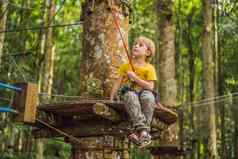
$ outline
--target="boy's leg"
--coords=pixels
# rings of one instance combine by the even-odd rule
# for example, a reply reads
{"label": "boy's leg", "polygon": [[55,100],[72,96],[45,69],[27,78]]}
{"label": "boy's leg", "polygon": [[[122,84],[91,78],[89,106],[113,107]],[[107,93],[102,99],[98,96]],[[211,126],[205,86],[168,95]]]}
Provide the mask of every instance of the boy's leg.
{"label": "boy's leg", "polygon": [[148,129],[148,128],[145,116],[144,115],[141,110],[141,106],[138,95],[134,92],[133,91],[129,91],[124,95],[123,99],[124,103],[125,103],[127,112],[132,123],[134,128],[137,130]]}
{"label": "boy's leg", "polygon": [[140,95],[140,99],[142,110],[143,113],[146,118],[147,126],[148,127],[150,128],[150,126],[152,119],[155,107],[155,98],[152,92],[147,90],[143,90],[145,91],[142,91]]}

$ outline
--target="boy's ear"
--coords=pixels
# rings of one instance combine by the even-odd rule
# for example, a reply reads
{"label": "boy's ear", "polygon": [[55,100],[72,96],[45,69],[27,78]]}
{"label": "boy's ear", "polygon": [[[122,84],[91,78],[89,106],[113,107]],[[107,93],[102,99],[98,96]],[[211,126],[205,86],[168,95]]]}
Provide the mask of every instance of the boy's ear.
{"label": "boy's ear", "polygon": [[146,56],[149,57],[151,56],[151,53],[148,49],[146,52]]}

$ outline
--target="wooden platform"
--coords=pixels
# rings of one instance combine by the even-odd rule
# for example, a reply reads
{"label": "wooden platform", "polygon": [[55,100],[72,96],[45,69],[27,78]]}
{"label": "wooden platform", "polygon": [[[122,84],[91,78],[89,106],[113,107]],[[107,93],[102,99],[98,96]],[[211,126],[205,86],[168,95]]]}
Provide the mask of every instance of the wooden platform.
{"label": "wooden platform", "polygon": [[[112,102],[104,100],[88,100],[82,101],[83,100],[75,102],[59,103],[43,105],[38,106],[39,115],[38,115],[40,119],[45,121],[55,127],[61,130],[74,136],[81,137],[97,136],[106,135],[111,135],[116,136],[125,135],[125,132],[131,131],[130,129],[130,125],[128,125],[128,118],[126,113],[124,104],[120,102]],[[155,133],[159,128],[159,122],[163,122],[163,123],[168,125],[176,122],[177,118],[177,114],[169,109],[160,110],[162,109],[156,109],[154,115],[155,119],[153,123],[154,127],[152,133]],[[33,134],[37,137],[57,137],[61,135],[56,132],[51,130],[39,124],[35,124],[38,128],[34,130]]]}

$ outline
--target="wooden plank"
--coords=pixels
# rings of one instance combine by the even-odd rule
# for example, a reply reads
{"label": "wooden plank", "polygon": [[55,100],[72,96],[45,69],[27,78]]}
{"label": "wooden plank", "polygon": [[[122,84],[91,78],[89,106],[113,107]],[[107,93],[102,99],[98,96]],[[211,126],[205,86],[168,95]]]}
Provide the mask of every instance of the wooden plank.
{"label": "wooden plank", "polygon": [[113,122],[118,122],[122,121],[122,118],[118,112],[117,112],[112,108],[102,103],[95,103],[93,107],[93,110],[96,115],[101,116],[101,117],[109,120]]}
{"label": "wooden plank", "polygon": [[117,107],[116,111],[122,109],[118,107],[124,106],[120,103],[113,103],[106,101],[99,100],[101,101],[93,100],[87,100],[85,101],[83,100],[79,101],[73,102],[59,103],[51,103],[53,104],[42,105],[38,106],[38,110],[48,112],[54,113],[62,116],[66,116],[79,115],[86,114],[94,112],[93,108],[96,103],[100,103],[105,104],[111,107],[113,105],[114,105],[113,108]]}
{"label": "wooden plank", "polygon": [[24,118],[24,122],[30,123],[34,123],[36,118],[36,111],[38,96],[38,86],[35,84],[29,83],[27,84],[26,97],[25,107]]}
{"label": "wooden plank", "polygon": [[[44,121],[47,123],[51,123],[51,125],[74,136],[81,137],[89,137],[105,135],[122,135],[122,136],[132,131],[132,128],[130,123],[124,120],[121,121],[115,124],[111,120],[107,120],[101,116],[96,115],[88,119],[81,120],[80,118],[68,117],[61,117],[62,119],[61,118],[59,123],[59,121],[48,121]],[[44,127],[38,131],[34,131],[35,136],[39,138],[45,138],[58,137],[62,136],[62,135],[47,128],[48,127]],[[159,121],[157,122],[153,122],[152,125],[152,132],[151,132],[154,137],[154,133],[157,139],[159,136],[160,132],[167,128],[166,124],[164,124]],[[36,125],[35,126],[40,128],[42,127],[41,125],[36,123]],[[55,118],[60,118],[60,116]]]}
{"label": "wooden plank", "polygon": [[[126,110],[125,109],[125,105],[121,102],[112,102],[105,100],[106,101],[100,100],[101,101],[93,100],[82,101],[84,100],[76,102],[68,103],[58,103],[47,105],[39,106],[38,108],[39,110],[44,111],[50,112],[64,116],[68,116],[84,114],[90,113],[94,112],[93,108],[96,103],[101,103],[113,108],[115,110],[121,115],[123,116],[127,116]],[[154,114],[154,115],[155,118],[159,118],[159,120],[169,125],[176,122],[178,117],[178,115],[173,111],[165,107],[161,108],[162,107],[156,107]]]}
{"label": "wooden plank", "polygon": [[[52,121],[52,123],[58,123],[57,126],[65,127],[74,125],[74,123],[85,122],[87,122],[87,120],[101,120],[106,119],[111,122],[117,123],[121,123],[122,122],[127,121],[127,117],[125,113],[125,112],[120,113],[122,112],[116,110],[123,110],[121,109],[113,109],[116,108],[102,103],[95,103],[93,106],[91,102],[91,105],[87,105],[86,108],[82,108],[86,106],[84,105],[79,105],[82,103],[77,103],[78,106],[75,105],[75,103],[71,106],[76,107],[78,107],[78,109],[73,108],[74,111],[75,109],[75,112],[69,116],[62,113],[64,111],[60,111],[56,108],[50,108],[51,106],[45,107],[44,109],[40,108],[41,112],[46,112],[47,114],[51,114],[55,116],[55,120],[58,119],[57,121]],[[151,125],[153,129],[158,130],[160,131],[165,129],[169,126],[163,122],[158,118],[153,118]],[[72,107],[68,105],[67,107],[70,112],[72,112]],[[118,104],[117,108],[121,107]],[[41,111],[43,110],[47,109],[46,110],[48,111]],[[85,113],[85,110],[87,110],[87,113]],[[54,120],[53,118],[50,119]],[[65,110],[65,109],[66,108],[62,109]],[[51,111],[48,110],[52,109],[51,110]],[[97,124],[96,121],[95,124]]]}
{"label": "wooden plank", "polygon": [[154,117],[159,118],[159,120],[169,125],[170,125],[176,122],[178,117],[177,113],[176,113],[170,109],[166,107],[158,106],[158,104],[155,108]]}
{"label": "wooden plank", "polygon": [[[109,122],[102,121],[96,120],[98,121],[91,121],[87,120],[89,121],[79,122],[78,122],[77,126],[75,125],[68,127],[54,126],[58,129],[62,131],[75,137],[81,137],[79,138],[88,137],[93,137],[106,135],[121,136],[125,134],[121,131],[119,131],[119,129],[116,125],[108,123]],[[58,137],[62,137],[62,135],[44,126],[39,129],[36,129],[32,132],[35,137],[38,138],[47,138]]]}
{"label": "wooden plank", "polygon": [[22,89],[20,92],[14,94],[13,102],[12,103],[13,109],[17,110],[19,113],[15,115],[14,114],[15,120],[15,121],[19,122],[30,123],[34,123],[36,118],[36,111],[38,96],[38,87],[36,84],[30,83],[17,83],[16,86]]}

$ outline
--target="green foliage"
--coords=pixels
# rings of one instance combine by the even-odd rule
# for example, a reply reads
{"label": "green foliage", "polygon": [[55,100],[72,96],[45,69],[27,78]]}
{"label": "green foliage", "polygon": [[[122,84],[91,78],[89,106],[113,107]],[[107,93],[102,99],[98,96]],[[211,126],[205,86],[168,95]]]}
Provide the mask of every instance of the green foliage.
{"label": "green foliage", "polygon": [[[191,52],[194,54],[195,77],[194,84],[194,100],[200,100],[202,97],[202,76],[201,37],[203,32],[202,5],[201,0],[174,0],[174,20],[176,35],[176,55],[177,63],[176,67],[177,71],[177,79],[179,88],[178,93],[178,103],[184,103],[189,102],[191,93],[189,89],[190,83],[189,65]],[[25,81],[37,82],[39,78],[38,76],[42,59],[40,52],[40,33],[44,33],[46,29],[30,30],[18,32],[6,32],[3,53],[3,62],[0,67],[1,76],[0,80],[8,82]],[[74,95],[78,94],[79,67],[82,48],[82,25],[74,25],[66,27],[59,27],[54,29],[55,57],[54,79],[53,92],[57,94]],[[221,58],[220,65],[223,71],[224,85],[224,92],[232,92],[237,91],[238,85],[238,69],[237,65],[238,57],[237,49],[238,45],[238,6],[236,1],[219,0],[218,29],[219,57]],[[136,37],[143,35],[153,39],[157,39],[156,34],[157,17],[156,16],[156,1],[148,0],[134,0],[132,5],[133,11],[129,42],[132,43]],[[30,1],[29,5],[20,6],[27,1],[19,0],[13,0],[9,6],[7,25],[7,30],[11,30],[42,26],[43,17],[45,12],[42,6],[42,1]],[[29,128],[11,123],[8,116],[0,114],[1,122],[7,123],[7,126],[0,129],[0,145],[4,145],[4,148],[0,147],[0,158],[3,159],[31,159],[35,158],[35,149],[34,145],[28,153],[22,153],[18,148],[18,146],[9,144],[8,140],[12,139],[12,136],[17,136],[21,133],[28,137]],[[220,134],[224,131],[228,154],[230,158],[234,159],[234,138],[236,124],[230,107],[231,104],[229,100],[223,105],[227,111],[223,115],[221,107],[217,118],[218,126],[218,143],[219,153],[221,156],[221,147],[222,137]],[[66,2],[62,9],[58,12],[53,21],[53,25],[60,24],[68,24],[80,21],[81,7],[81,1],[75,1],[71,0]],[[203,156],[206,145],[202,144],[198,145],[199,137],[199,132],[191,128],[191,116],[195,115],[196,125],[195,123],[196,130],[200,125],[199,120],[200,114],[192,115],[192,110],[189,104],[187,109],[184,123],[184,128],[186,131],[185,137],[187,146],[191,146],[192,142],[196,142],[198,148]],[[47,140],[44,153],[47,158],[69,158],[70,150],[70,146],[57,140]],[[142,152],[135,148],[132,148],[132,159],[148,159],[151,157],[148,152]],[[88,89],[97,94],[101,92],[94,92],[95,85],[100,85],[100,81],[93,79],[88,82]],[[0,96],[11,98],[13,94],[9,91],[1,91]],[[221,130],[221,117],[224,115],[227,129]],[[56,9],[57,11],[60,7],[63,1],[57,0]],[[9,101],[0,101],[0,105],[9,104]],[[218,86],[223,84],[222,79]],[[11,56],[16,53],[20,55]]]}
{"label": "green foliage", "polygon": [[132,157],[130,158],[135,159],[150,159],[152,157],[150,153],[148,151],[144,150],[139,150],[138,148],[134,147],[132,149]]}
{"label": "green foliage", "polygon": [[156,22],[155,5],[155,1],[147,0],[142,0],[144,1],[138,0],[134,0],[132,8],[133,8],[132,17],[132,21],[131,28],[129,36],[130,36],[129,41],[131,45],[134,40],[134,39],[138,37],[139,36],[145,36],[150,38],[155,39]]}
{"label": "green foliage", "polygon": [[65,144],[63,138],[62,139],[56,140],[48,140],[44,142],[46,142],[45,146],[45,150],[44,155],[46,158],[47,159],[56,159],[60,158],[65,159],[70,158],[71,152],[70,154],[71,150],[71,146],[69,144]]}

